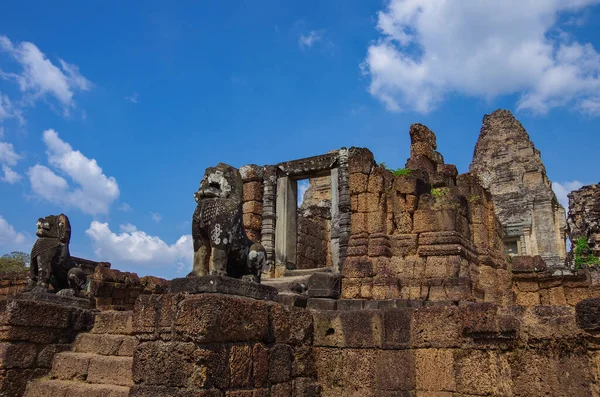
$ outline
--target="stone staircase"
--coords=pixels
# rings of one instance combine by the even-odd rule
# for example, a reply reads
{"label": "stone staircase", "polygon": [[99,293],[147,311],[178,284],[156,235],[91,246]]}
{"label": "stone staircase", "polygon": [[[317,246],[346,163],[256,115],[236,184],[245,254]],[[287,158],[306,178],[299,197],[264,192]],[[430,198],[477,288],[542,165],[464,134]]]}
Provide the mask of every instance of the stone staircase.
{"label": "stone staircase", "polygon": [[133,384],[132,369],[134,350],[138,343],[137,339],[132,334],[132,311],[104,311],[96,315],[94,326],[90,332],[79,334],[72,346],[72,350],[56,354],[53,359],[51,371],[47,377],[31,381],[28,385],[24,395],[28,397],[74,397],[78,396],[93,397],[127,397]]}

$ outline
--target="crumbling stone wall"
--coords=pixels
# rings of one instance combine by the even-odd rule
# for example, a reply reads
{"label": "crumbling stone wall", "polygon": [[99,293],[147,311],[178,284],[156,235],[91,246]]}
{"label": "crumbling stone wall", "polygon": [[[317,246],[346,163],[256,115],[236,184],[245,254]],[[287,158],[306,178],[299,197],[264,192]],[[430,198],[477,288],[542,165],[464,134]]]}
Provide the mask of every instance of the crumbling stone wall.
{"label": "crumbling stone wall", "polygon": [[23,271],[25,272],[7,273],[0,274],[0,301],[4,306],[6,300],[13,297],[24,290],[27,284],[26,280],[28,275],[28,271]]}
{"label": "crumbling stone wall", "polygon": [[318,396],[320,387],[316,382],[316,373],[312,354],[313,326],[312,316],[308,310],[292,307],[285,307],[274,303],[229,295],[211,294],[167,294],[140,296],[134,309],[133,330],[141,341],[134,353],[133,374],[135,385],[132,389],[131,396],[153,396],[157,397],[197,395],[208,396],[282,396]]}
{"label": "crumbling stone wall", "polygon": [[483,118],[483,123],[469,170],[479,177],[482,185],[491,192],[496,214],[505,230],[505,242],[518,250],[518,255],[541,255],[551,268],[563,267],[566,255],[565,239],[566,235],[565,210],[558,202],[546,173],[539,150],[536,148],[523,127],[508,110],[497,110]]}
{"label": "crumbling stone wall", "polygon": [[352,299],[416,299],[451,302],[481,300],[502,302],[510,300],[510,277],[507,270],[508,264],[502,253],[501,229],[493,213],[491,198],[474,177],[467,174],[458,176],[456,166],[444,164],[442,155],[438,152],[434,133],[422,124],[415,124],[410,127],[411,155],[403,172],[396,176],[390,171],[375,163],[372,153],[366,149],[354,148],[349,149],[349,166],[352,221],[348,255],[343,267],[342,297]]}
{"label": "crumbling stone wall", "polygon": [[569,234],[573,242],[581,237],[585,237],[588,241],[593,254],[600,258],[600,185],[594,184],[582,187],[578,190],[569,193],[569,211],[567,220],[569,229]]}
{"label": "crumbling stone wall", "polygon": [[331,178],[328,176],[309,179],[309,185],[304,195],[302,203],[298,209],[297,218],[298,237],[297,242],[297,258],[296,269],[303,269],[320,268],[332,266],[331,249]]}
{"label": "crumbling stone wall", "polygon": [[95,308],[99,310],[132,310],[137,298],[143,294],[162,293],[166,292],[168,285],[168,281],[157,277],[147,276],[141,278],[135,273],[127,272],[123,272],[103,266],[97,266],[93,274],[89,275],[89,295],[93,300],[95,304]]}

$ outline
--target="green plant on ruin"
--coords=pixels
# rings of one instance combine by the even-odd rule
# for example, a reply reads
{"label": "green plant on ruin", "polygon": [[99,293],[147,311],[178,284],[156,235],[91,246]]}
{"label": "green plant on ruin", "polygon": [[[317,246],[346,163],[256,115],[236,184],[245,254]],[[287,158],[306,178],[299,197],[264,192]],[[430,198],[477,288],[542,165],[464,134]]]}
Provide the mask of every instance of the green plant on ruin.
{"label": "green plant on ruin", "polygon": [[397,176],[404,175],[408,176],[411,175],[411,170],[407,168],[403,168],[393,169],[387,167],[384,161],[378,165],[380,166],[391,172],[395,177]]}
{"label": "green plant on ruin", "polygon": [[394,176],[399,176],[401,175],[410,176],[412,171],[410,169],[406,168],[399,168],[395,170],[391,170],[391,171]]}
{"label": "green plant on ruin", "polygon": [[481,197],[479,195],[476,195],[472,196],[467,200],[471,203],[472,203],[480,199]]}
{"label": "green plant on ruin", "polygon": [[432,188],[431,191],[431,195],[435,197],[443,197],[447,194],[448,190],[449,189],[445,187],[442,187],[438,188]]}
{"label": "green plant on ruin", "polygon": [[592,254],[588,241],[586,237],[581,237],[576,240],[573,250],[574,256],[574,268],[576,269],[593,268],[597,269],[600,264],[600,259]]}

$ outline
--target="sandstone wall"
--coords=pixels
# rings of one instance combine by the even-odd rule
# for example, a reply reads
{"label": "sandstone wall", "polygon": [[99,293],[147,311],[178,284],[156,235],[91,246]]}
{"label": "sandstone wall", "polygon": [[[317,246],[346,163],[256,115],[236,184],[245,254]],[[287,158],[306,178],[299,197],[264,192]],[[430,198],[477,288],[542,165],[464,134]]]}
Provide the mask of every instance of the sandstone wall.
{"label": "sandstone wall", "polygon": [[596,337],[578,327],[574,308],[540,306],[527,308],[521,307],[503,308],[484,303],[455,306],[352,311],[329,311],[315,312],[314,352],[319,383],[324,397],[361,396],[402,396],[406,395],[446,397],[473,396],[598,396],[600,375],[597,364],[600,357]]}
{"label": "sandstone wall", "polygon": [[97,266],[93,274],[89,275],[89,285],[88,293],[94,304],[96,309],[101,310],[132,310],[137,299],[141,294],[164,293],[168,287],[168,281],[157,277],[147,276],[140,278],[136,273],[124,272],[102,266]]}
{"label": "sandstone wall", "polygon": [[328,267],[332,266],[331,247],[331,176],[315,178],[309,179],[309,184],[297,213],[297,227],[298,231],[297,246],[297,258],[296,269],[306,269]]}
{"label": "sandstone wall", "polygon": [[6,302],[6,300],[13,297],[19,293],[23,291],[27,284],[26,280],[28,275],[28,271],[24,271],[26,272],[8,273],[0,274],[0,302]]}
{"label": "sandstone wall", "polygon": [[569,199],[569,209],[568,220],[569,232],[572,242],[576,241],[579,237],[585,237],[588,241],[594,255],[600,258],[600,185],[593,184],[572,192],[568,195]]}
{"label": "sandstone wall", "polygon": [[134,353],[133,374],[135,385],[132,390],[131,396],[207,396],[256,397],[319,396],[319,391],[312,353],[313,329],[313,318],[308,310],[228,295],[210,294],[190,295],[184,294],[142,295],[138,300],[134,311],[133,330],[140,342]]}
{"label": "sandstone wall", "polygon": [[352,220],[348,256],[343,266],[342,297],[353,299],[415,299],[452,302],[482,300],[501,302],[510,302],[510,277],[507,269],[508,265],[502,251],[502,229],[494,216],[491,198],[474,177],[467,175],[457,176],[456,167],[443,163],[443,158],[437,150],[435,135],[425,126],[415,123],[411,128],[411,156],[407,162],[407,169],[396,176],[382,166],[377,166],[370,151],[351,147],[349,158],[350,186]]}

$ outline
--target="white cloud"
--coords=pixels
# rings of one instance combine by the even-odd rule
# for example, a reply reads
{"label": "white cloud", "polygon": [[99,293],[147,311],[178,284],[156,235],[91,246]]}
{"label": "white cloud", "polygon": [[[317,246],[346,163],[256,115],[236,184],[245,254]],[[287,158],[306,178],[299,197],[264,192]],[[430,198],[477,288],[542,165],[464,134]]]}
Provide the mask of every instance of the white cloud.
{"label": "white cloud", "polygon": [[517,105],[518,109],[544,113],[555,106],[570,106],[593,113],[597,108],[597,94],[600,89],[600,54],[589,44],[579,43],[557,26],[559,14],[568,12],[574,14],[593,4],[600,3],[600,0],[582,0],[568,1],[554,0],[534,1],[508,0],[504,1],[488,0],[391,0],[385,10],[378,13],[377,27],[382,37],[369,46],[366,58],[361,66],[364,73],[371,77],[369,92],[384,103],[389,110],[394,111],[409,109],[424,113],[431,111],[447,96],[454,93],[489,99],[502,95],[520,93],[521,97]]}
{"label": "white cloud", "polygon": [[162,216],[158,213],[151,212],[151,216],[152,220],[156,223],[158,223],[162,220]]}
{"label": "white cloud", "polygon": [[125,212],[130,212],[132,209],[132,207],[127,203],[124,202],[120,204],[117,209],[120,211]]}
{"label": "white cloud", "polygon": [[29,169],[28,174],[34,193],[51,202],[67,205],[78,208],[82,211],[89,214],[107,213],[110,205],[119,195],[119,189],[115,178],[105,176],[95,160],[87,158],[80,151],[76,151],[67,143],[61,140],[56,132],[50,129],[43,132],[43,140],[47,147],[47,153],[49,164],[57,170],[71,179],[79,187],[70,187],[66,179],[47,167],[37,164]]}
{"label": "white cloud", "polygon": [[129,223],[125,224],[123,224],[119,226],[120,231],[122,232],[131,233],[137,231],[137,227],[136,226]]}
{"label": "white cloud", "polygon": [[568,213],[569,205],[568,194],[574,190],[576,190],[582,187],[583,183],[576,181],[569,181],[561,183],[557,182],[552,182],[552,186],[553,190],[556,195],[559,202],[565,209]]}
{"label": "white cloud", "polygon": [[111,231],[108,223],[103,223],[93,220],[85,233],[92,239],[95,253],[99,258],[115,263],[126,262],[147,267],[157,268],[172,265],[182,267],[191,268],[193,253],[192,235],[183,235],[173,244],[169,245],[158,237],[148,235],[144,232],[138,230],[132,225],[120,225],[130,230],[117,234]]}
{"label": "white cloud", "polygon": [[309,32],[308,35],[300,34],[299,37],[298,42],[299,46],[301,49],[308,48],[312,47],[315,43],[321,40],[322,40],[322,38],[321,34],[317,31],[312,30],[314,31]]}
{"label": "white cloud", "polygon": [[25,235],[22,233],[16,232],[13,226],[11,225],[0,215],[0,245],[21,245],[25,243],[26,239]]}
{"label": "white cloud", "polygon": [[21,158],[21,156],[16,153],[12,144],[5,142],[0,142],[0,163],[12,166],[16,165]]}
{"label": "white cloud", "polygon": [[22,178],[23,177],[6,165],[2,165],[2,168],[4,175],[0,180],[4,181],[10,184],[14,184]]}
{"label": "white cloud", "polygon": [[138,102],[138,94],[136,93],[131,94],[133,95],[127,96],[125,98],[126,100],[132,103],[137,104]]}
{"label": "white cloud", "polygon": [[[17,118],[23,125],[24,121],[19,110],[15,108],[15,107],[9,97],[0,93],[0,124],[4,119],[13,118]],[[1,70],[0,72],[0,78],[1,76]]]}
{"label": "white cloud", "polygon": [[60,68],[51,62],[46,56],[35,44],[28,42],[13,43],[5,36],[0,35],[0,51],[9,54],[23,69],[18,73],[0,71],[0,77],[15,81],[19,86],[21,92],[25,94],[24,102],[31,104],[42,97],[51,96],[60,102],[65,113],[68,114],[70,108],[76,106],[73,97],[76,91],[88,91],[92,86],[91,82],[81,75],[77,66],[59,59]]}

